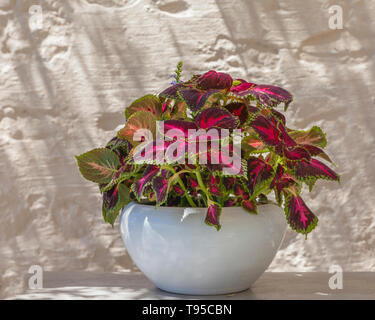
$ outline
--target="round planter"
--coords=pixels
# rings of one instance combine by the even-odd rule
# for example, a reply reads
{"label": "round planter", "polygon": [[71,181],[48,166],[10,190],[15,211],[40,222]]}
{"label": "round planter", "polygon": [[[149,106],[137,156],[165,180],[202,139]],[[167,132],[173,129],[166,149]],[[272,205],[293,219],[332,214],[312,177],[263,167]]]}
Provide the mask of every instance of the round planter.
{"label": "round planter", "polygon": [[247,290],[266,269],[273,259],[282,241],[286,228],[285,216],[281,208],[272,204],[258,205],[258,215],[249,214],[240,207],[226,207],[222,209],[221,219],[222,229],[218,231],[204,223],[206,208],[196,208],[159,207],[131,203],[122,210],[120,224],[121,235],[127,249],[133,261],[144,274],[160,289],[174,293],[198,295],[223,294]]}

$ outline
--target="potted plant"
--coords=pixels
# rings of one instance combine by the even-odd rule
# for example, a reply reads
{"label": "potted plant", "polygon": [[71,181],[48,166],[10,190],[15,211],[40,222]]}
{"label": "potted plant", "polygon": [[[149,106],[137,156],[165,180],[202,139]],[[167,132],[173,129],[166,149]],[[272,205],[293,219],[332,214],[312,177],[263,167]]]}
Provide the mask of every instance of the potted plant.
{"label": "potted plant", "polygon": [[171,86],[157,95],[147,95],[135,101],[125,110],[126,124],[105,147],[95,149],[76,157],[83,177],[98,184],[103,197],[102,213],[105,221],[113,225],[121,211],[120,231],[129,254],[142,272],[160,288],[169,291],[188,294],[219,294],[245,290],[261,275],[271,262],[281,243],[287,222],[292,229],[307,236],[317,225],[318,219],[300,196],[304,183],[311,190],[318,179],[339,181],[339,176],[322,161],[333,163],[323,149],[326,145],[326,136],[317,125],[307,130],[294,130],[287,126],[285,116],[275,108],[280,105],[287,109],[292,100],[292,95],[282,88],[270,85],[261,85],[233,78],[229,74],[212,71],[197,75],[186,81],[181,80],[182,63],[178,63]]}

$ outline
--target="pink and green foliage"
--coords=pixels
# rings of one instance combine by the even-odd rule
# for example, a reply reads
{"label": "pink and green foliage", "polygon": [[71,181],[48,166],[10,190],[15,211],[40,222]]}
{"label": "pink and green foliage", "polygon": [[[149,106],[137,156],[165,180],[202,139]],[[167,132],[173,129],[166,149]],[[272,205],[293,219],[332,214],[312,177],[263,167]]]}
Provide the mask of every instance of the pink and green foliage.
{"label": "pink and green foliage", "polygon": [[[103,197],[103,216],[105,221],[113,224],[121,209],[131,201],[158,206],[207,207],[206,223],[219,230],[221,226],[220,217],[223,207],[236,206],[251,214],[257,214],[257,207],[267,203],[273,203],[283,207],[288,222],[292,229],[306,235],[317,226],[318,219],[307,206],[301,196],[304,184],[311,190],[318,179],[339,181],[339,177],[329,166],[333,162],[323,150],[327,143],[326,136],[319,127],[315,126],[308,130],[296,130],[288,128],[285,115],[275,108],[283,104],[285,111],[292,101],[292,95],[284,89],[273,85],[258,84],[241,79],[234,79],[228,74],[211,70],[201,75],[195,75],[188,81],[181,80],[182,63],[178,64],[172,84],[158,95],[149,94],[134,101],[125,111],[126,121],[124,127],[102,148],[95,149],[76,157],[83,177],[98,184]],[[190,162],[191,159],[199,160],[202,151],[194,145],[191,149],[187,149],[191,130],[199,130],[199,139],[207,143],[207,163]],[[169,159],[175,157],[185,162],[136,162],[132,159],[140,147],[145,147],[143,155],[150,154],[157,159]],[[239,131],[243,134],[239,150],[233,147],[233,137],[221,133],[214,138],[210,133],[213,128],[228,132]],[[140,129],[146,129],[152,134],[150,139],[141,139],[133,135]],[[227,143],[229,154],[222,153],[217,141]],[[224,174],[224,169],[236,169],[237,174],[232,175]],[[242,160],[236,164],[229,161],[235,154]],[[161,143],[155,139],[160,133],[166,139]],[[163,130],[158,130],[157,121],[163,121]],[[169,148],[174,148],[172,153],[167,155]],[[176,137],[176,131],[182,134]]]}

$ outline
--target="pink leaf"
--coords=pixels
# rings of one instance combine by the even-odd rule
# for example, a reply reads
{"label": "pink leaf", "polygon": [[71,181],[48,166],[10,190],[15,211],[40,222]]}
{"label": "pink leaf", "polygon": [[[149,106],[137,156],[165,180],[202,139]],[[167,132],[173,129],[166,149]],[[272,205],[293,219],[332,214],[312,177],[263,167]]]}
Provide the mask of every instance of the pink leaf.
{"label": "pink leaf", "polygon": [[247,91],[252,88],[256,86],[256,84],[254,83],[247,82],[244,80],[240,79],[236,79],[236,81],[243,81],[238,85],[234,86],[229,90],[232,92],[240,94]]}
{"label": "pink leaf", "polygon": [[212,226],[215,226],[217,230],[220,230],[221,227],[219,219],[220,217],[222,208],[220,207],[216,204],[211,204],[208,209],[207,212],[205,220],[205,223]]}

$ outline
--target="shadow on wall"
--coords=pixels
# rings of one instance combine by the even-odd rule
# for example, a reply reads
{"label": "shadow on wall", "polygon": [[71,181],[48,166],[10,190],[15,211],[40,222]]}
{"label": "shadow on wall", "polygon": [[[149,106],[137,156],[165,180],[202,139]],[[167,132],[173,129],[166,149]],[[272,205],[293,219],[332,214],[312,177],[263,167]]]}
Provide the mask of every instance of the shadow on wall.
{"label": "shadow on wall", "polygon": [[[137,270],[125,253],[118,231],[102,224],[99,214],[100,198],[95,187],[81,179],[73,155],[105,143],[111,137],[115,127],[123,122],[123,108],[131,97],[147,91],[152,84],[144,82],[151,65],[146,59],[154,47],[145,45],[142,52],[137,44],[148,38],[134,38],[126,29],[137,17],[105,9],[90,19],[91,12],[76,13],[71,1],[44,1],[43,6],[50,29],[33,31],[27,22],[27,6],[40,1],[31,1],[18,7],[12,1],[7,13],[0,17],[1,60],[11,64],[16,73],[16,79],[7,83],[0,116],[2,125],[9,124],[0,146],[3,156],[0,166],[2,181],[0,197],[5,212],[0,219],[0,267],[10,275],[2,279],[3,285],[10,279],[19,279],[12,271],[24,273],[31,261],[59,269],[111,270],[125,268]],[[375,63],[368,58],[375,55],[374,33],[369,2],[361,1],[351,4],[346,1],[337,1],[344,9],[345,30],[330,31],[307,19],[314,9],[324,13],[335,1],[306,2],[294,1],[282,2],[270,0],[260,2],[215,0],[214,4],[207,6],[223,24],[214,37],[201,35],[210,53],[194,51],[189,36],[189,25],[175,26],[180,22],[169,7],[164,8],[168,15],[156,21],[169,32],[165,46],[171,45],[178,58],[190,58],[185,63],[188,69],[205,69],[214,64],[247,76],[248,80],[274,82],[287,87],[296,94],[295,105],[288,110],[290,122],[299,127],[321,124],[329,133],[331,150],[342,174],[342,185],[340,190],[336,185],[318,186],[310,197],[321,220],[318,235],[311,234],[311,241],[301,242],[293,232],[288,233],[273,267],[318,269],[334,260],[353,268],[363,268],[361,254],[369,259],[375,239],[370,237],[373,224],[372,197],[375,174],[372,161],[375,132],[373,107],[375,100],[370,84],[375,84]],[[118,18],[123,27],[124,38],[120,39],[108,17]],[[64,40],[52,50],[50,34],[54,27]],[[205,18],[204,13],[199,17],[189,17],[191,26]],[[6,41],[7,33],[17,33],[12,42]],[[207,13],[207,23],[212,21],[211,13]],[[167,47],[165,61],[169,63],[169,52]],[[20,40],[19,47],[14,47],[15,40]],[[240,59],[234,64],[232,57]],[[142,28],[144,21],[137,21]]]}

